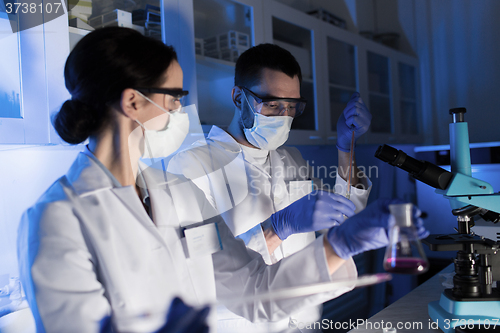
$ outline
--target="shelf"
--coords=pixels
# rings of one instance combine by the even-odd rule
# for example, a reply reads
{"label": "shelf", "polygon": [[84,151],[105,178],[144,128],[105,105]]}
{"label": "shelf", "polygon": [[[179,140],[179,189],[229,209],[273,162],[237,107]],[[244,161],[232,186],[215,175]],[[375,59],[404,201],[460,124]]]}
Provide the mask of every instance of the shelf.
{"label": "shelf", "polygon": [[229,61],[198,55],[196,55],[196,67],[198,78],[204,80],[214,80],[226,78],[230,77],[234,77],[235,63]]}
{"label": "shelf", "polygon": [[23,149],[29,149],[33,148],[39,150],[80,150],[80,151],[84,149],[86,144],[88,144],[88,140],[83,143],[78,145],[62,144],[0,144],[0,151],[16,150]]}
{"label": "shelf", "polygon": [[337,84],[329,83],[329,87],[331,88],[335,88],[345,90],[352,90],[356,91],[358,89],[354,86],[349,86],[341,85]]}
{"label": "shelf", "polygon": [[305,83],[314,84],[314,82],[312,78],[310,77],[302,77],[302,82]]}
{"label": "shelf", "polygon": [[75,34],[79,35],[84,36],[89,33],[91,32],[91,30],[81,29],[83,28],[78,28],[70,26],[68,28],[69,32]]}
{"label": "shelf", "polygon": [[84,29],[68,26],[69,34],[70,50],[72,50],[77,43],[86,35],[92,31]]}
{"label": "shelf", "polygon": [[369,95],[377,96],[378,97],[389,98],[392,97],[388,94],[372,91],[369,91]]}
{"label": "shelf", "polygon": [[416,99],[412,98],[406,98],[400,97],[400,102],[412,103],[416,103],[417,101]]}

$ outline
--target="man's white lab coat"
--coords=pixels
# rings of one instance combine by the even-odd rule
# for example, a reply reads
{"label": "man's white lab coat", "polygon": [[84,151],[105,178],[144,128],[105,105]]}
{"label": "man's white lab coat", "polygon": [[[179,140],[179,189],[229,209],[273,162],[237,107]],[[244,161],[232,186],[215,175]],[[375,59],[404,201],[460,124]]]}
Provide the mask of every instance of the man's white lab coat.
{"label": "man's white lab coat", "polygon": [[[264,168],[249,154],[225,131],[213,125],[206,141],[202,140],[191,149],[176,156],[169,166],[169,170],[176,173],[181,173],[193,181],[205,194],[208,200],[221,214],[232,232],[244,241],[249,248],[260,253],[268,265],[273,264],[301,250],[316,239],[314,232],[290,235],[271,255],[268,250],[261,223],[268,219],[271,214],[286,207],[296,199],[298,193],[291,193],[290,182],[298,182],[311,183],[311,170],[297,149],[292,147],[283,147],[270,151],[268,156],[270,168]],[[218,332],[279,332],[287,330],[289,320],[305,323],[321,320],[321,305],[304,309],[279,322],[268,324],[252,323],[220,306],[218,310]],[[371,182],[366,178],[366,190],[352,189],[350,198],[356,206],[356,213],[365,208],[371,188]],[[339,195],[344,195],[348,184],[337,174],[335,189]],[[315,180],[316,188],[321,188],[320,180]],[[310,192],[304,192],[300,197]]]}
{"label": "man's white lab coat", "polygon": [[[112,176],[87,150],[79,155],[67,174],[54,183],[31,209],[25,213],[19,227],[18,252],[21,277],[39,332],[97,332],[99,321],[111,314],[120,331],[135,332],[152,332],[162,325],[172,298],[177,295],[190,305],[202,305],[219,298],[239,297],[287,287],[328,281],[332,279],[355,278],[357,273],[352,260],[347,261],[332,277],[328,273],[322,239],[317,240],[303,251],[272,266],[267,266],[259,254],[247,249],[242,241],[235,238],[197,188],[182,179],[170,176],[160,169],[149,168],[143,173],[152,207],[152,219],[146,212],[133,186],[121,187]],[[181,219],[187,209],[195,216],[211,216],[203,223],[217,223],[223,250],[194,258],[187,258],[182,231],[190,222]],[[263,304],[258,302],[230,307],[233,311],[253,321],[281,319],[306,303],[317,304],[346,292],[351,288],[343,288],[333,293]],[[213,315],[210,321],[211,329],[215,331]],[[171,194],[180,191],[182,195]]]}

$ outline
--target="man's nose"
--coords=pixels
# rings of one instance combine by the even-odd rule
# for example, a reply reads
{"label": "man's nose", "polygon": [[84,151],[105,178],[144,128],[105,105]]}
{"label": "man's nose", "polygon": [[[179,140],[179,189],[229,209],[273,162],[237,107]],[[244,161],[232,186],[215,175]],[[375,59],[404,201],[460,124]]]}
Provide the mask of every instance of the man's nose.
{"label": "man's nose", "polygon": [[282,104],[281,103],[280,108],[281,108],[280,113],[281,116],[292,116],[293,118],[292,110],[289,104],[284,105]]}

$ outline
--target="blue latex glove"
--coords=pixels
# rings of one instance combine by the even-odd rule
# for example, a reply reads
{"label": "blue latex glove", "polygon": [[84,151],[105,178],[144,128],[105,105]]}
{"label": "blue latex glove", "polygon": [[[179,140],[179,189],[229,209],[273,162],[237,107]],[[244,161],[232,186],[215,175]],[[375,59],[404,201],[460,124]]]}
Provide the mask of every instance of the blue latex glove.
{"label": "blue latex glove", "polygon": [[359,93],[355,92],[352,96],[339,118],[337,124],[337,148],[344,152],[350,152],[351,141],[352,137],[352,131],[354,131],[354,135],[355,141],[368,130],[371,122],[372,116],[368,109],[362,100]]}
{"label": "blue latex glove", "polygon": [[112,324],[111,316],[105,316],[100,322],[100,328],[99,332],[102,333],[112,333],[114,332]]}
{"label": "blue latex glove", "polygon": [[[366,251],[381,248],[387,246],[389,242],[388,232],[391,224],[391,219],[395,218],[390,213],[388,206],[392,204],[406,203],[399,199],[379,199],[368,206],[358,214],[348,219],[341,225],[330,229],[327,235],[327,239],[335,252],[340,258],[345,259]],[[423,238],[427,237],[429,233],[424,229],[422,219],[418,218],[420,211],[414,208],[415,223],[419,238]]]}
{"label": "blue latex glove", "polygon": [[185,304],[180,298],[176,297],[172,302],[169,311],[166,324],[159,330],[155,333],[208,333],[209,329],[206,320],[211,308],[207,307],[197,310]]}
{"label": "blue latex glove", "polygon": [[421,212],[415,205],[413,208],[414,224],[417,231],[417,234],[420,240],[428,237],[430,233],[430,232],[425,229],[423,220],[420,218],[421,214]]}
{"label": "blue latex glove", "polygon": [[[176,297],[172,302],[167,317],[167,321],[164,326],[154,333],[208,333],[209,329],[206,321],[210,308],[206,307],[200,310],[197,310],[185,304],[180,298]],[[111,317],[108,316],[102,319],[100,323],[101,328],[99,333],[111,333],[115,332],[112,325]]]}
{"label": "blue latex glove", "polygon": [[291,234],[315,231],[330,228],[343,222],[345,215],[349,217],[353,216],[356,208],[352,202],[343,196],[325,191],[315,191],[294,202],[285,208],[275,213],[271,217],[271,223],[276,233],[281,240],[285,240]]}

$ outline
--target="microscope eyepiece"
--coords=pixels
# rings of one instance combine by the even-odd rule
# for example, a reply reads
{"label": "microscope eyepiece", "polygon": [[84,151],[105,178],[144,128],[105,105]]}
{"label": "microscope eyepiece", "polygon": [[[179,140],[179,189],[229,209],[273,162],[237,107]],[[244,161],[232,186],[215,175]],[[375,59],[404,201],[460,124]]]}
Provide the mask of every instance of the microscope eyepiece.
{"label": "microscope eyepiece", "polygon": [[376,157],[383,161],[408,172],[416,179],[432,187],[443,190],[446,189],[451,179],[453,174],[429,162],[416,160],[400,150],[398,150],[393,147],[387,145],[383,145],[378,148],[375,154]]}
{"label": "microscope eyepiece", "polygon": [[449,114],[453,116],[453,123],[465,122],[464,114],[466,113],[466,108],[460,107],[458,108],[453,108],[449,110]]}

